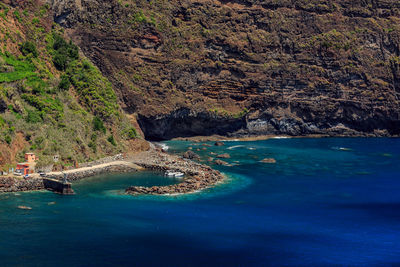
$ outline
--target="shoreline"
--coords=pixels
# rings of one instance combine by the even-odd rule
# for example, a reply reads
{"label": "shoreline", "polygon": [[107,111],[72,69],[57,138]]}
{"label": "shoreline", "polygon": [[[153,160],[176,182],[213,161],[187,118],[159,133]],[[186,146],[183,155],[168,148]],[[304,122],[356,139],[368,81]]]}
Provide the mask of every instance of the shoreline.
{"label": "shoreline", "polygon": [[53,178],[62,181],[65,172],[69,182],[75,182],[86,178],[108,173],[122,173],[135,172],[143,170],[152,170],[165,172],[166,170],[170,170],[183,172],[185,176],[180,183],[167,186],[156,186],[150,187],[136,186],[132,186],[125,189],[125,193],[129,195],[149,194],[152,195],[168,195],[192,193],[196,191],[200,191],[210,187],[224,180],[226,177],[219,172],[206,165],[205,165],[154,149],[131,155],[124,158],[119,157],[118,160],[76,169],[67,170],[63,172],[52,172],[47,174],[46,177],[41,177],[37,174],[32,175],[28,180],[21,177],[0,177],[0,193],[24,192],[41,190],[46,189],[43,182],[44,178]]}
{"label": "shoreline", "polygon": [[281,134],[283,135],[265,135],[233,136],[223,136],[219,135],[203,136],[181,137],[173,138],[169,140],[162,140],[165,141],[183,141],[200,142],[233,141],[259,141],[273,139],[292,139],[299,138],[297,139],[304,138],[400,138],[400,136],[396,135],[390,136],[380,136],[372,134],[370,135],[366,134],[362,135],[338,135],[320,134],[298,135],[287,135]]}
{"label": "shoreline", "polygon": [[53,172],[47,173],[46,177],[42,177],[38,174],[32,174],[27,180],[21,176],[8,176],[0,177],[0,193],[24,192],[33,191],[37,191],[46,189],[43,180],[47,178],[50,178],[62,181],[64,177],[64,173],[68,174],[67,175],[68,182],[75,182],[85,178],[91,177],[107,173],[121,173],[134,172],[138,171],[143,170],[143,168],[130,162],[121,160],[95,165],[90,167],[85,167],[63,171],[64,172]]}
{"label": "shoreline", "polygon": [[[110,173],[121,173],[134,172],[147,169],[164,172],[168,170],[183,172],[185,176],[180,183],[174,185],[146,187],[140,186],[132,186],[125,189],[125,193],[129,195],[149,194],[152,195],[171,195],[184,194],[198,192],[211,187],[225,180],[227,178],[218,171],[213,169],[207,165],[195,162],[176,155],[168,154],[161,149],[151,148],[151,149],[133,154],[125,155],[120,154],[108,157],[92,162],[83,163],[81,168],[67,170],[62,172],[49,172],[46,177],[41,177],[37,174],[31,174],[28,180],[20,176],[6,176],[0,177],[0,193],[36,191],[46,189],[43,183],[43,178],[53,178],[62,181],[65,172],[69,182],[73,182],[98,175]],[[218,141],[256,141],[272,139],[299,138],[328,138],[333,136],[321,135],[295,136],[279,135],[265,135],[241,137],[227,137],[215,135],[213,136],[200,136],[184,138],[175,138],[170,140],[177,140],[197,142]],[[333,137],[354,138],[360,137],[369,138],[366,136],[335,136]]]}

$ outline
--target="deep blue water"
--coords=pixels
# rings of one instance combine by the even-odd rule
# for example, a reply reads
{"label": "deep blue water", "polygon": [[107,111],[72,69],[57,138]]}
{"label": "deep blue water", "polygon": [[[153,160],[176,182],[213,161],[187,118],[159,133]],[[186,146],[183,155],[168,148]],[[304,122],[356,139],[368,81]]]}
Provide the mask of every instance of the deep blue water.
{"label": "deep blue water", "polygon": [[[40,192],[0,195],[0,266],[142,266],[146,265],[165,266],[328,266],[365,266],[400,265],[400,139],[333,139],[275,139],[253,142],[228,142],[222,147],[204,147],[208,150],[196,151],[204,143],[176,142],[167,142],[171,152],[182,153],[190,146],[205,159],[209,156],[210,152],[231,154],[231,158],[226,160],[234,166],[214,166],[229,176],[229,182],[201,193],[176,197],[154,196],[131,197],[120,195],[121,190],[130,185],[159,185],[177,182],[156,173],[146,172],[129,175],[115,175],[92,178],[74,185],[76,196],[61,196],[48,192]],[[260,159],[273,157],[277,160],[276,164],[259,163]],[[32,210],[17,210],[18,205],[31,206]]]}

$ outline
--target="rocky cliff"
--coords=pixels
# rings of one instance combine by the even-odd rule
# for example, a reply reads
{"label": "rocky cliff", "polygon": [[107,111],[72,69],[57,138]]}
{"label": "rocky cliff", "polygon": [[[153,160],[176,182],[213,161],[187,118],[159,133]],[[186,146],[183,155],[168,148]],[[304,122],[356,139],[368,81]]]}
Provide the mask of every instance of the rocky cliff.
{"label": "rocky cliff", "polygon": [[400,134],[400,115],[399,104],[400,80],[400,2],[396,0],[249,0],[156,0],[152,1],[98,0],[48,0],[54,13],[54,21],[62,26],[73,40],[112,83],[124,111],[137,117],[145,136],[150,139],[162,139],[180,136],[219,134],[235,135],[256,134],[277,134],[300,135],[314,134],[388,136]]}

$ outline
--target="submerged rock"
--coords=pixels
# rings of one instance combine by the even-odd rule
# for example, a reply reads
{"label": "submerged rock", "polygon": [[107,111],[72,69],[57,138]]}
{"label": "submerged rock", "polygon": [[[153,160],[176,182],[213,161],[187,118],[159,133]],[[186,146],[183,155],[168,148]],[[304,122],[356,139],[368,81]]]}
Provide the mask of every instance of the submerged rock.
{"label": "submerged rock", "polygon": [[222,154],[221,154],[216,157],[218,158],[222,158],[226,159],[230,158],[230,155],[226,153]]}
{"label": "submerged rock", "polygon": [[262,160],[259,162],[273,164],[277,162],[274,158],[266,158]]}
{"label": "submerged rock", "polygon": [[213,144],[216,146],[222,146],[226,145],[222,142],[218,141]]}
{"label": "submerged rock", "polygon": [[228,165],[228,163],[224,161],[218,159],[214,161],[216,163],[214,164],[221,165]]}

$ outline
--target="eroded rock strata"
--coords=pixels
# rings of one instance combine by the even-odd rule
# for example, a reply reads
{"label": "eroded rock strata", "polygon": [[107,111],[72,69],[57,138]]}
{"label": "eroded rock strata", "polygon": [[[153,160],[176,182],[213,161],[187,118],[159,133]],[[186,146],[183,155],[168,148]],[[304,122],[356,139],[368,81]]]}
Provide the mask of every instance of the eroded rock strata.
{"label": "eroded rock strata", "polygon": [[54,20],[65,28],[69,35],[112,82],[125,111],[136,115],[147,139],[166,139],[182,136],[219,134],[223,135],[276,134],[299,135],[319,134],[336,136],[340,135],[391,136],[400,134],[400,111],[399,104],[400,82],[400,2],[395,0],[336,0],[332,1],[262,0],[233,1],[201,0],[139,1],[129,2],[113,0],[52,0]]}

